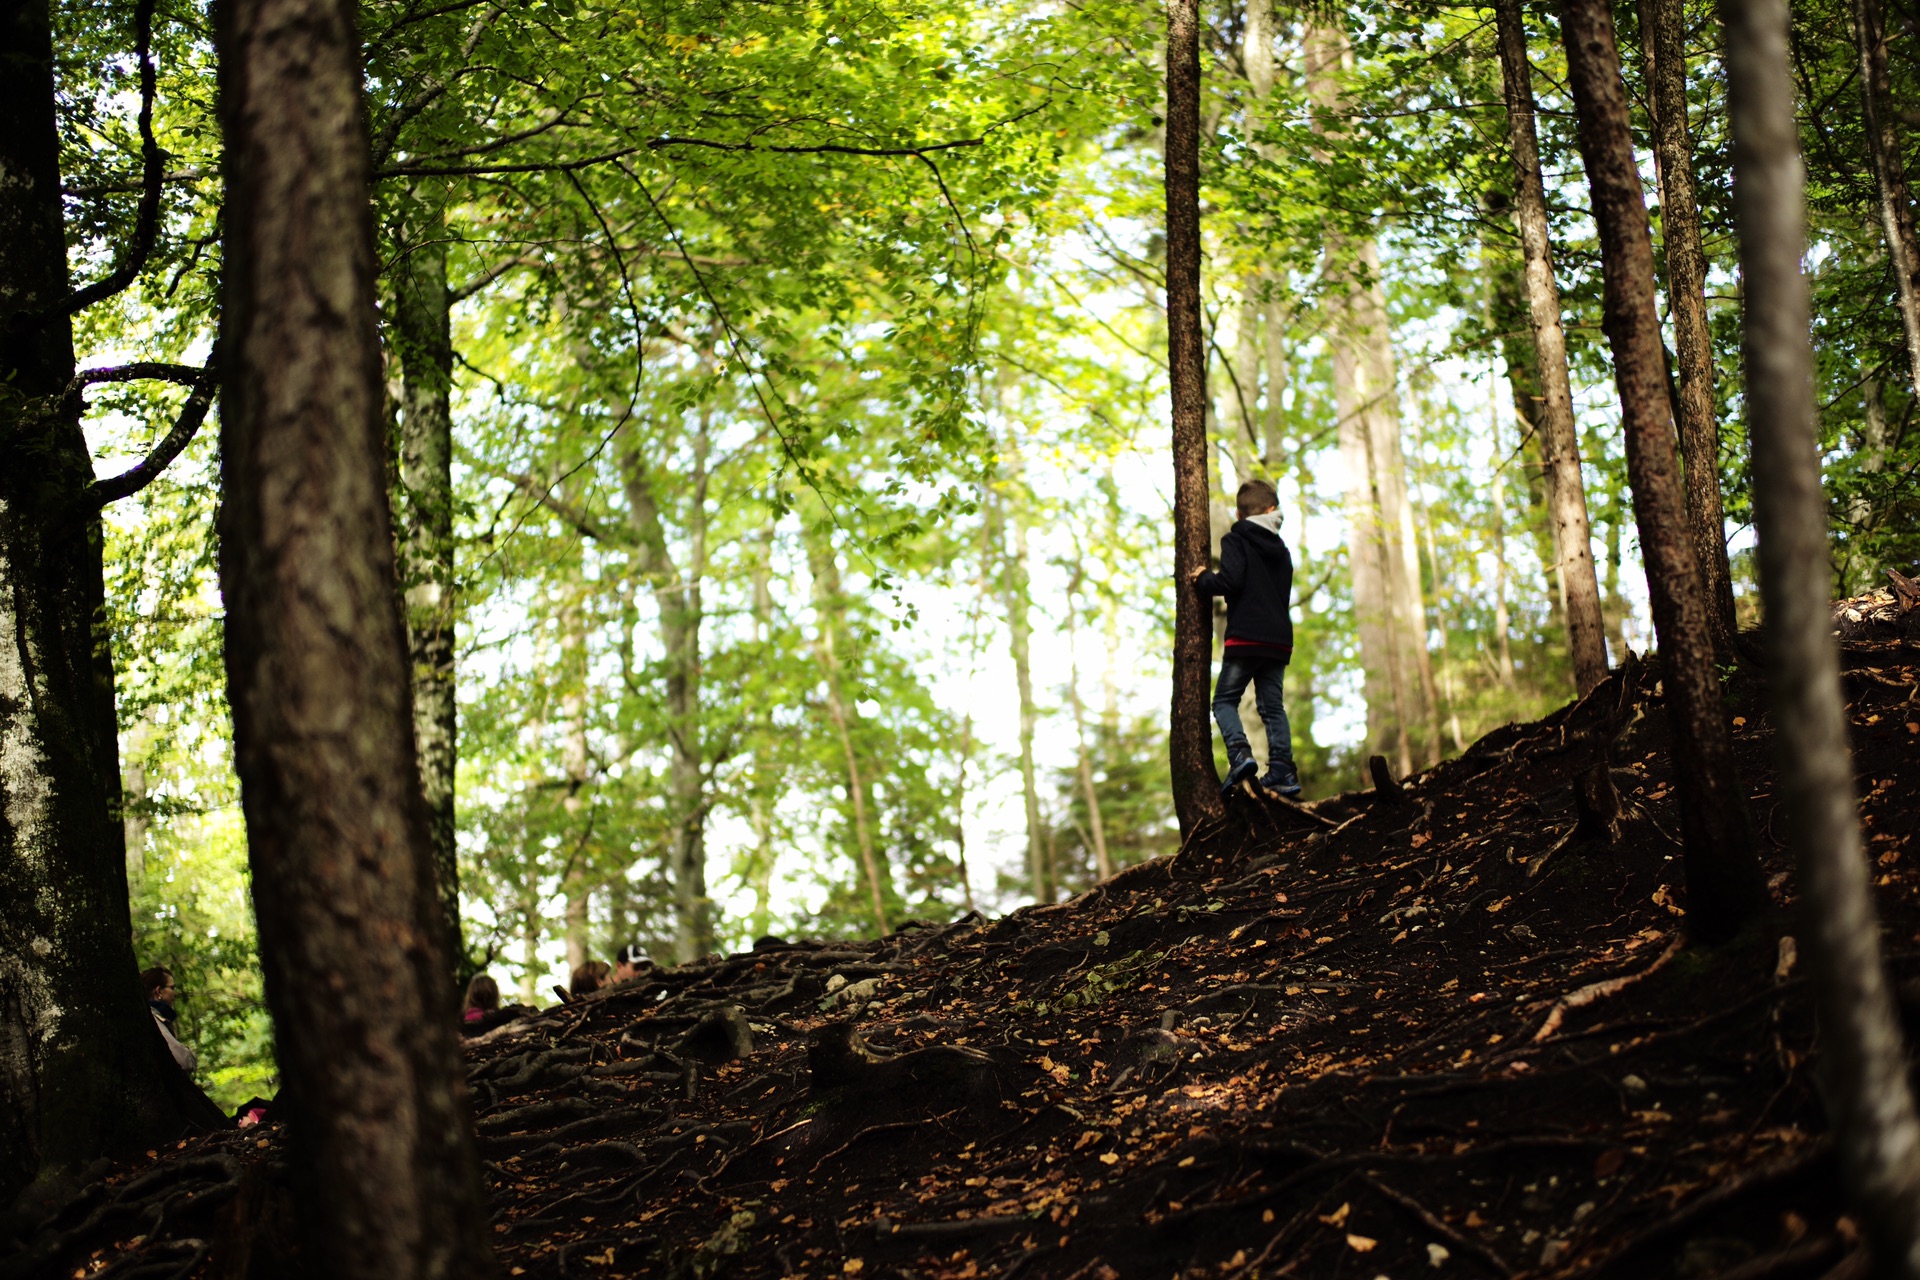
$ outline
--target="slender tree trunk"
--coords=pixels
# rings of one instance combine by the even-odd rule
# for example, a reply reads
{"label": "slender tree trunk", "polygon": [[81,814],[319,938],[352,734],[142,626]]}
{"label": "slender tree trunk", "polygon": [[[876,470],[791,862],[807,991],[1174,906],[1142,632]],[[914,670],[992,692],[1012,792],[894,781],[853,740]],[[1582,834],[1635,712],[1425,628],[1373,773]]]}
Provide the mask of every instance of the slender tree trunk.
{"label": "slender tree trunk", "polygon": [[1536,136],[1535,109],[1521,0],[1496,0],[1495,11],[1510,138],[1516,173],[1515,217],[1523,250],[1527,296],[1541,397],[1536,423],[1542,451],[1548,499],[1565,599],[1569,649],[1578,693],[1585,694],[1605,680],[1608,673],[1605,633],[1573,412],[1561,304],[1551,256],[1551,239]]}
{"label": "slender tree trunk", "polygon": [[226,657],[265,989],[273,1015],[306,1257],[317,1272],[350,1279],[495,1275],[471,1131],[426,809],[418,785],[404,624],[400,614],[384,465],[382,391],[363,91],[353,7],[338,0],[232,0],[220,6],[216,38],[226,175],[223,353],[221,580],[227,606]]}
{"label": "slender tree trunk", "polygon": [[1601,246],[1604,281],[1603,322],[1614,360],[1640,543],[1646,567],[1673,741],[1687,878],[1689,929],[1703,941],[1725,940],[1765,902],[1765,887],[1753,848],[1716,672],[1706,598],[1690,541],[1671,427],[1648,221],[1633,147],[1611,11],[1604,0],[1562,0],[1562,27],[1578,129]]}
{"label": "slender tree trunk", "polygon": [[1004,560],[1002,581],[1009,626],[1011,655],[1014,665],[1019,716],[1020,763],[1027,841],[1029,887],[1037,903],[1052,903],[1057,895],[1045,847],[1046,831],[1041,814],[1034,743],[1038,712],[1032,686],[1029,552],[1026,522],[1016,500],[1002,507],[1005,523],[1011,526],[1012,551]]}
{"label": "slender tree trunk", "polygon": [[1920,237],[1916,232],[1912,199],[1901,147],[1901,136],[1892,109],[1885,24],[1880,0],[1853,0],[1853,21],[1860,62],[1860,79],[1868,157],[1875,178],[1883,230],[1887,242],[1914,390],[1920,394]]}
{"label": "slender tree trunk", "polygon": [[72,1176],[109,1150],[172,1137],[184,1122],[167,1086],[178,1075],[145,1012],[131,942],[111,655],[105,634],[100,521],[73,508],[94,474],[74,406],[60,402],[74,366],[70,324],[62,317],[13,334],[15,316],[58,306],[68,294],[48,5],[27,0],[0,12],[0,290],[0,471],[0,759],[5,761],[0,810],[0,1207],[38,1178],[31,1205],[58,1201]]}
{"label": "slender tree trunk", "polygon": [[1208,710],[1211,657],[1209,611],[1188,580],[1207,565],[1210,540],[1206,413],[1206,367],[1201,299],[1201,237],[1199,195],[1200,64],[1198,0],[1168,0],[1166,165],[1167,309],[1174,477],[1174,541],[1175,611],[1172,696],[1169,752],[1174,803],[1182,835],[1220,808]]}
{"label": "slender tree trunk", "polygon": [[1863,1219],[1878,1276],[1920,1278],[1920,1128],[1908,1082],[1905,1045],[1884,969],[1868,865],[1859,832],[1855,786],[1829,599],[1831,554],[1816,435],[1808,289],[1799,267],[1806,247],[1804,183],[1787,50],[1788,11],[1785,0],[1729,0],[1721,6],[1726,26],[1735,203],[1745,300],[1745,351],[1760,578],[1766,608],[1769,694],[1787,839],[1798,864],[1810,969],[1820,1013],[1826,1099],[1834,1116],[1843,1171]]}
{"label": "slender tree trunk", "polygon": [[684,574],[670,553],[652,474],[632,435],[618,452],[636,566],[652,591],[666,672],[666,699],[670,756],[668,786],[674,833],[667,854],[675,915],[675,959],[681,964],[706,956],[713,948],[712,904],[705,876],[705,824],[707,802],[702,731],[701,655],[702,605],[700,586],[704,571],[705,425],[695,440],[696,463],[689,523],[694,545],[688,569]]}
{"label": "slender tree trunk", "polygon": [[823,529],[809,536],[808,547],[816,616],[815,653],[822,672],[828,712],[842,751],[857,853],[878,937],[892,932],[887,909],[888,872],[873,837],[869,783],[862,769],[854,731],[857,712],[845,695],[838,637],[844,630],[845,596],[829,532]]}
{"label": "slender tree trunk", "polygon": [[1097,878],[1103,881],[1115,872],[1109,853],[1099,799],[1095,785],[1086,728],[1085,707],[1079,691],[1077,652],[1077,610],[1075,606],[1083,580],[1082,570],[1076,556],[1075,571],[1068,602],[1068,638],[1070,661],[1069,693],[1076,734],[1077,773],[1088,814],[1088,825]]}
{"label": "slender tree trunk", "polygon": [[[767,935],[771,928],[771,890],[778,854],[773,835],[773,810],[777,800],[779,778],[767,762],[770,750],[754,750],[749,815],[755,839],[749,882],[755,897],[751,927],[755,939]],[[774,526],[770,522],[753,541],[751,563],[754,640],[762,654],[772,654],[774,603],[771,587]],[[768,736],[777,732],[770,719],[763,719],[759,729]]]}
{"label": "slender tree trunk", "polygon": [[1508,600],[1509,571],[1505,545],[1505,468],[1498,437],[1496,432],[1491,487],[1491,537],[1495,566],[1495,616],[1494,620],[1496,669],[1501,683],[1510,686],[1514,683],[1515,672],[1511,653],[1510,620]]}
{"label": "slender tree trunk", "polygon": [[455,550],[453,521],[451,404],[452,352],[444,218],[435,193],[420,190],[408,201],[413,213],[403,231],[403,255],[395,270],[394,346],[402,371],[397,503],[401,581],[412,663],[414,730],[423,790],[429,812],[437,888],[457,972],[465,968],[460,918],[455,802],[457,715],[455,695]]}
{"label": "slender tree trunk", "polygon": [[569,584],[560,610],[563,740],[561,753],[566,785],[562,801],[568,829],[565,838],[572,857],[563,877],[566,964],[570,974],[589,960],[589,909],[592,883],[586,866],[591,830],[587,791],[589,779],[588,700],[589,667],[581,585]]}
{"label": "slender tree trunk", "polygon": [[1662,236],[1678,376],[1676,414],[1691,535],[1700,567],[1717,659],[1724,664],[1735,661],[1735,619],[1719,472],[1719,438],[1715,417],[1713,383],[1714,356],[1705,300],[1706,259],[1702,243],[1688,116],[1684,0],[1640,0],[1642,39],[1651,94],[1654,151],[1660,187]]}
{"label": "slender tree trunk", "polygon": [[1606,526],[1606,568],[1604,610],[1607,643],[1616,659],[1624,660],[1626,652],[1625,627],[1628,605],[1621,591],[1620,576],[1623,559],[1622,534],[1625,517],[1622,505],[1616,495]]}

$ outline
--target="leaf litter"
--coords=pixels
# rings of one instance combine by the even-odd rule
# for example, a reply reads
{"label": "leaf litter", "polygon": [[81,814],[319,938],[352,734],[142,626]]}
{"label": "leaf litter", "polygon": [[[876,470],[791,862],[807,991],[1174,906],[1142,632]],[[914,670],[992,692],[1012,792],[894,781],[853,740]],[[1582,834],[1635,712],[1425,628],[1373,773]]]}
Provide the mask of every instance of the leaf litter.
{"label": "leaf litter", "polygon": [[[1391,794],[1351,793],[1304,806],[1242,794],[1171,857],[1130,868],[1070,902],[905,929],[876,943],[781,942],[652,974],[469,1041],[469,1081],[497,1251],[509,1275],[535,1277],[1234,1277],[1809,1277],[1858,1272],[1857,1231],[1845,1211],[1814,1072],[1814,1022],[1796,960],[1793,877],[1778,843],[1767,717],[1746,675],[1730,686],[1737,750],[1776,905],[1735,943],[1713,951],[1684,946],[1678,825],[1656,672],[1631,663],[1592,696],[1537,723],[1505,726]],[[0,1274],[147,1274],[177,1276],[299,1275],[279,1126],[201,1138],[112,1167]],[[1869,634],[1844,650],[1862,814],[1902,1016],[1920,1020],[1920,908],[1911,861],[1920,715],[1920,644]],[[1605,757],[1625,807],[1615,846],[1579,837],[1575,779]]]}

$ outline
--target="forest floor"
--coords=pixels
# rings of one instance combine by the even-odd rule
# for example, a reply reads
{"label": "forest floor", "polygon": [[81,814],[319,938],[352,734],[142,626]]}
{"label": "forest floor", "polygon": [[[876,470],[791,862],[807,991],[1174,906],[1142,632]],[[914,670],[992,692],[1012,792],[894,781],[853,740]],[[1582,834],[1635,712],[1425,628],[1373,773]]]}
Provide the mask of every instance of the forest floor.
{"label": "forest floor", "polygon": [[[1537,723],[1505,727],[1395,792],[1347,794],[1302,807],[1240,795],[1175,856],[1129,869],[1071,902],[899,932],[874,944],[781,943],[670,970],[502,1028],[469,1045],[470,1075],[498,1253],[511,1275],[535,1277],[1256,1277],[1809,1277],[1860,1272],[1814,1072],[1814,1022],[1793,941],[1794,877],[1777,844],[1769,726],[1751,677],[1731,687],[1737,747],[1775,910],[1730,946],[1686,946],[1677,816],[1656,673],[1631,664],[1592,696]],[[298,1274],[285,1218],[279,1127],[206,1137],[119,1167],[63,1217],[45,1274],[236,1277]],[[1920,643],[1868,614],[1843,629],[1857,773],[1891,967],[1907,1013],[1920,1015],[1920,806]],[[1627,811],[1609,848],[1577,836],[1573,780],[1605,752]]]}

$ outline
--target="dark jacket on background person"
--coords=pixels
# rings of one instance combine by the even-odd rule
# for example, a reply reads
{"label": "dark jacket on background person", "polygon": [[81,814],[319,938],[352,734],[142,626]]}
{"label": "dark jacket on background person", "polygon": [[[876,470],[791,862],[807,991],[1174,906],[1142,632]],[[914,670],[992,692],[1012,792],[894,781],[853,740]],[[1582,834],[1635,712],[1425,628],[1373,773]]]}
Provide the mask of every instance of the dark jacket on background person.
{"label": "dark jacket on background person", "polygon": [[1194,585],[1205,596],[1225,596],[1228,608],[1227,644],[1238,642],[1292,651],[1293,630],[1290,612],[1293,566],[1289,549],[1276,530],[1267,523],[1268,515],[1238,520],[1222,539],[1219,570],[1202,573]]}

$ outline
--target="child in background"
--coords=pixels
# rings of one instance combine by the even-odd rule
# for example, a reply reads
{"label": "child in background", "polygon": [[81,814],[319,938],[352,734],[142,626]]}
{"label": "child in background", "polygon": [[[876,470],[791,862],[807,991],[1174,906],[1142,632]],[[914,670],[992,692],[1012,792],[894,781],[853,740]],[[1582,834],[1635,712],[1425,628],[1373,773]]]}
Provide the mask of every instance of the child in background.
{"label": "child in background", "polygon": [[1254,479],[1241,484],[1236,497],[1238,520],[1221,541],[1219,571],[1195,570],[1190,580],[1203,597],[1225,596],[1228,608],[1228,623],[1212,711],[1228,753],[1229,770],[1222,788],[1223,798],[1258,771],[1238,708],[1249,682],[1254,686],[1258,713],[1267,731],[1269,748],[1268,771],[1257,784],[1284,797],[1296,796],[1302,792],[1292,754],[1290,725],[1283,700],[1284,675],[1294,647],[1290,613],[1293,567],[1289,549],[1280,536],[1276,489],[1267,481]]}

